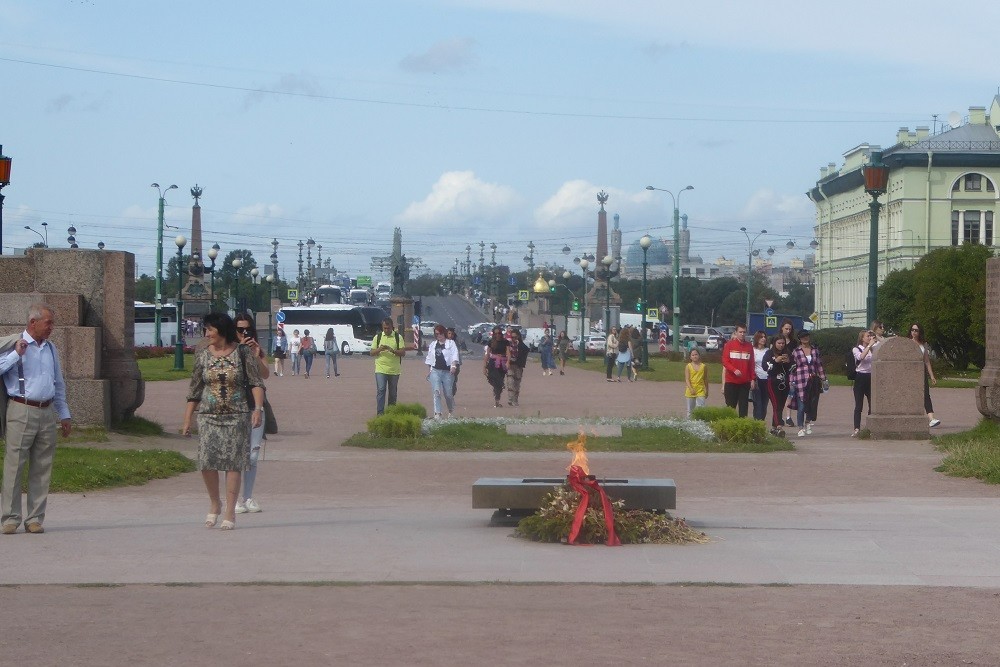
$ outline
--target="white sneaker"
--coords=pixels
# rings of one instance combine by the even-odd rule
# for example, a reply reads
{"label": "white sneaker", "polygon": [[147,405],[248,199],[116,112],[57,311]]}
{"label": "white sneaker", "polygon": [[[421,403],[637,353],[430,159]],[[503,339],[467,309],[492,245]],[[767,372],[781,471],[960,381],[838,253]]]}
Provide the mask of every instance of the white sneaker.
{"label": "white sneaker", "polygon": [[798,437],[804,437],[806,434],[806,430],[804,429],[800,429],[798,432]]}
{"label": "white sneaker", "polygon": [[252,498],[248,498],[245,502],[245,511],[251,513],[258,513],[262,511],[258,503]]}
{"label": "white sneaker", "polygon": [[938,426],[941,422],[939,419],[934,419],[929,422],[929,427],[934,427]]}
{"label": "white sneaker", "polygon": [[806,426],[806,433],[807,435],[811,435],[812,433],[812,424],[810,423],[809,422]]}
{"label": "white sneaker", "polygon": [[433,419],[437,421],[441,420],[442,416],[441,413],[435,413],[433,417]]}
{"label": "white sneaker", "polygon": [[248,510],[245,503],[238,501],[235,507],[235,513],[238,514],[246,513]]}

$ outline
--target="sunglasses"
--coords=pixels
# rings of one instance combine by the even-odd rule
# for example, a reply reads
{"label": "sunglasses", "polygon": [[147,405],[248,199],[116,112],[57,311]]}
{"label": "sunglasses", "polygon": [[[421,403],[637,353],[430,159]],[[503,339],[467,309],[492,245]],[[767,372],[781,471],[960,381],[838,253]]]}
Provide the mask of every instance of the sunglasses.
{"label": "sunglasses", "polygon": [[912,332],[918,332],[920,331],[919,328],[914,327],[909,330]]}

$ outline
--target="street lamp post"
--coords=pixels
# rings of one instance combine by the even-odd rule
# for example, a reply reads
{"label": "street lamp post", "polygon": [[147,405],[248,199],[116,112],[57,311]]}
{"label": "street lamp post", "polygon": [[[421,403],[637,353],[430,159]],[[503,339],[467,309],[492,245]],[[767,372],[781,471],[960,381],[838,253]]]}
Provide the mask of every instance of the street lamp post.
{"label": "street lamp post", "polygon": [[239,271],[242,265],[242,260],[238,257],[232,260],[231,264],[234,269],[235,295],[234,309],[238,315],[242,311],[240,304],[240,290]]}
{"label": "street lamp post", "polygon": [[268,350],[273,349],[273,321],[272,317],[273,309],[273,300],[275,277],[272,273],[265,277],[269,287],[268,292]]}
{"label": "street lamp post", "polygon": [[42,247],[47,247],[44,236],[39,232],[28,225],[24,225],[24,229],[28,230],[38,235],[42,242]]}
{"label": "street lamp post", "polygon": [[581,320],[580,333],[579,360],[581,363],[586,361],[586,334],[585,327],[586,311],[587,275],[587,269],[589,266],[589,261],[585,258],[581,258],[580,265],[582,271],[583,281],[583,286],[581,300]]}
{"label": "street lamp post", "polygon": [[256,315],[258,300],[257,294],[258,292],[257,287],[259,284],[258,280],[259,272],[259,268],[255,267],[250,270],[252,288],[250,300],[250,304],[247,310],[252,310]]}
{"label": "street lamp post", "polygon": [[642,296],[642,351],[641,368],[647,371],[649,367],[648,360],[648,343],[646,339],[647,321],[646,316],[647,290],[647,253],[652,244],[652,238],[646,233],[640,240],[640,246],[643,251],[643,257]]}
{"label": "street lamp post", "polygon": [[[162,319],[162,278],[163,256],[163,240],[164,218],[165,196],[166,192],[172,189],[177,189],[177,185],[171,185],[163,191],[158,183],[152,183],[151,187],[156,188],[159,196],[158,208],[157,247],[155,283],[155,312],[154,339],[158,347],[162,347],[161,325]],[[74,234],[75,230],[69,234]]]}
{"label": "street lamp post", "polygon": [[687,190],[694,190],[693,186],[688,185],[677,193],[676,199],[671,191],[647,185],[646,189],[665,192],[671,195],[673,206],[673,291],[672,297],[673,303],[672,332],[672,348],[675,353],[679,353],[679,340],[680,318],[679,293],[680,263],[679,258],[680,243],[679,228],[679,202],[681,194]]}
{"label": "street lamp post", "polygon": [[2,254],[3,209],[4,196],[1,190],[10,183],[10,178],[12,159],[3,155],[2,145],[0,145],[0,254]]}
{"label": "street lamp post", "polygon": [[754,255],[759,255],[760,250],[755,250],[753,246],[758,238],[763,235],[767,234],[767,231],[762,229],[758,234],[754,236],[752,241],[749,233],[745,227],[739,228],[744,234],[748,242],[748,264],[747,285],[746,308],[746,324],[749,331],[750,323],[751,287],[751,282],[753,270],[752,263]]}
{"label": "street lamp post", "polygon": [[876,318],[877,296],[877,272],[879,205],[878,197],[886,192],[889,173],[889,168],[882,163],[882,151],[872,151],[869,165],[864,168],[865,191],[873,198],[870,204],[871,217],[870,234],[868,285],[868,290],[865,327]]}
{"label": "street lamp post", "polygon": [[205,269],[205,270],[210,273],[210,312],[214,312],[215,303],[214,284],[214,275],[216,271],[216,260],[218,257],[220,251],[220,247],[218,243],[215,243],[210,249],[207,254],[211,261],[211,266]]}
{"label": "street lamp post", "polygon": [[176,270],[178,279],[177,284],[178,290],[176,300],[176,305],[177,335],[175,342],[174,370],[180,371],[184,371],[183,328],[183,301],[182,297],[183,281],[183,274],[182,270],[183,260],[183,250],[188,240],[182,235],[178,235],[175,239],[175,243],[177,247],[177,255]]}
{"label": "street lamp post", "polygon": [[273,325],[272,318],[273,302],[277,296],[277,279],[278,260],[277,249],[279,245],[278,239],[274,238],[271,243],[273,251],[270,256],[270,260],[272,264],[272,272],[269,277],[271,285],[269,297],[269,349],[273,349]]}
{"label": "street lamp post", "polygon": [[67,243],[71,249],[76,249],[79,247],[75,235],[77,233],[77,229],[71,225],[67,231],[69,235],[67,238]]}

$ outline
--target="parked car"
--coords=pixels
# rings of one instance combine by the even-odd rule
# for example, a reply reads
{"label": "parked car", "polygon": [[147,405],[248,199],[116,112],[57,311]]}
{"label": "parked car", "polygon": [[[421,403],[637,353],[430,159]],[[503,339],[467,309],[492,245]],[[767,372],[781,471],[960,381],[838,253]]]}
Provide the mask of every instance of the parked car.
{"label": "parked car", "polygon": [[718,336],[724,340],[725,337],[718,329],[703,325],[683,325],[679,331],[680,341],[686,342],[692,340],[702,345],[706,345],[708,341],[709,336],[714,335]]}
{"label": "parked car", "polygon": [[434,337],[434,329],[438,323],[432,320],[422,320],[420,323],[419,328],[422,337]]}
{"label": "parked car", "polygon": [[705,342],[705,350],[721,350],[726,341],[721,335],[711,334]]}
{"label": "parked car", "polygon": [[730,340],[734,334],[736,329],[736,326],[720,326],[716,328],[723,336],[726,341]]}
{"label": "parked car", "polygon": [[[596,353],[603,354],[605,350],[606,340],[605,336],[591,334],[586,337],[585,345],[585,349],[588,354],[592,354]],[[577,336],[570,340],[570,350],[578,353],[581,338]]]}

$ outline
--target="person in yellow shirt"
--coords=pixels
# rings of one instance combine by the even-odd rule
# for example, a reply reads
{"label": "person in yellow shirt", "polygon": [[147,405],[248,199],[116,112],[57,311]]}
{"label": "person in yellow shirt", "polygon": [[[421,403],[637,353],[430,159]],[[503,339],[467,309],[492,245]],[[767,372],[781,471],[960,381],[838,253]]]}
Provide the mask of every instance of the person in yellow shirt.
{"label": "person in yellow shirt", "polygon": [[399,377],[401,372],[401,358],[406,354],[407,348],[404,338],[394,330],[394,324],[391,318],[385,318],[382,322],[382,330],[373,339],[370,355],[376,358],[375,369],[377,416],[383,414],[388,393],[388,405],[395,405],[397,400],[397,393]]}
{"label": "person in yellow shirt", "polygon": [[687,406],[687,418],[690,419],[693,408],[705,406],[708,395],[708,375],[706,371],[706,365],[700,361],[700,354],[697,348],[693,348],[689,354],[690,361],[685,367],[685,394]]}

